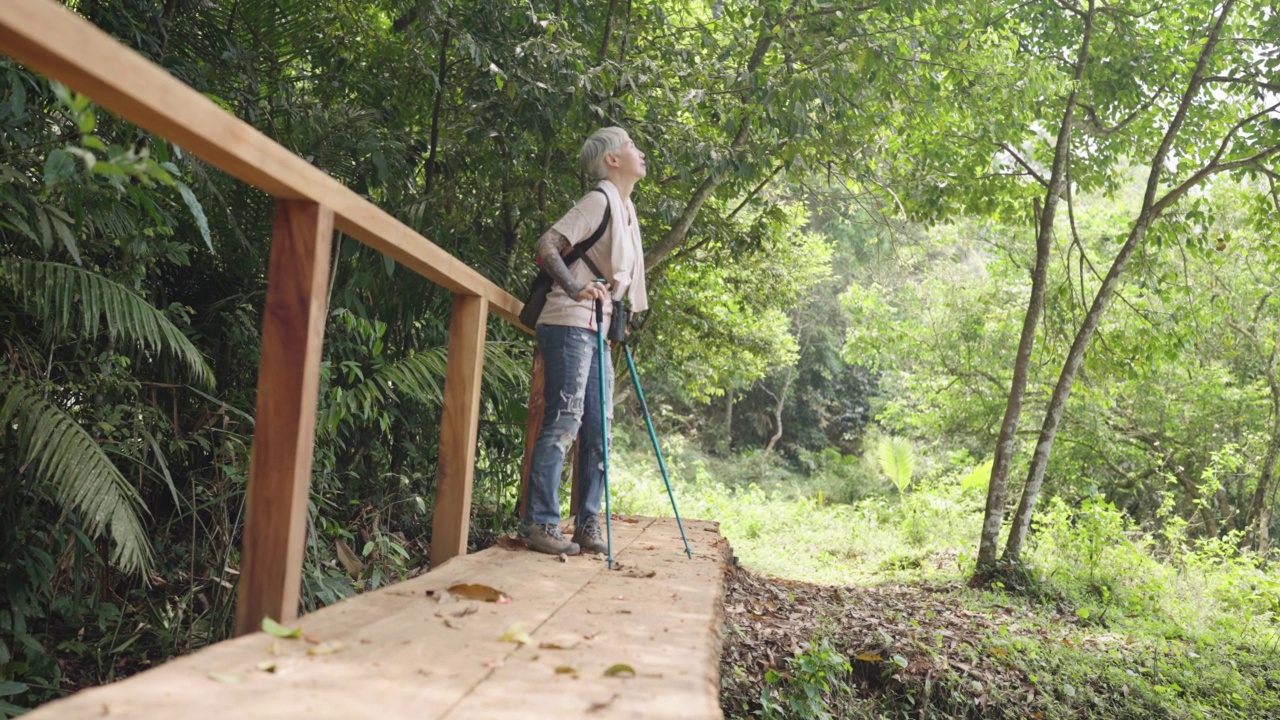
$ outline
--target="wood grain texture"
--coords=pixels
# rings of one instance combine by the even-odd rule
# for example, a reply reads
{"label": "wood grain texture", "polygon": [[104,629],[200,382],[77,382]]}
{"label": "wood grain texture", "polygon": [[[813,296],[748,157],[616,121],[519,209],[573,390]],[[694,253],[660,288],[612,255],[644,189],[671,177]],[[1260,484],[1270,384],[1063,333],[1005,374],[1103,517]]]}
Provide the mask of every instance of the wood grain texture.
{"label": "wood grain texture", "polygon": [[[312,720],[367,718],[430,720],[472,718],[634,718],[671,719],[719,718],[719,655],[727,545],[712,522],[685,521],[695,558],[686,560],[676,524],[668,519],[615,518],[616,557],[624,569],[610,572],[601,558],[580,556],[561,562],[552,556],[497,547],[455,559],[440,569],[399,584],[351,598],[306,616],[298,622],[307,639],[343,643],[337,653],[311,655],[318,646],[303,639],[276,639],[259,632],[215,645],[120,682],[85,691],[35,709],[30,720],[124,717],[136,719],[305,718]],[[484,584],[505,592],[511,601],[504,604],[457,599],[441,604],[438,591],[458,583]],[[523,646],[499,639],[518,622],[533,642]],[[636,677],[604,677],[604,670],[617,662],[633,667]]]}
{"label": "wood grain texture", "polygon": [[432,567],[466,553],[478,430],[480,398],[488,306],[484,298],[455,293],[451,316],[438,465],[430,558]]}
{"label": "wood grain texture", "polygon": [[521,519],[525,517],[532,457],[537,438],[541,430],[545,405],[544,392],[545,388],[544,361],[541,351],[535,344],[531,369],[529,398],[521,476],[517,517]]}
{"label": "wood grain texture", "polygon": [[214,102],[55,1],[49,0],[3,0],[0,4],[0,52],[88,96],[104,108],[178,145],[225,172],[279,199],[307,199],[333,209],[337,228],[451,291],[485,297],[499,316],[525,331],[518,318],[522,302],[367,200],[229,113]]}
{"label": "wood grain texture", "polygon": [[308,201],[277,201],[274,219],[258,381],[256,410],[236,619],[236,634],[257,631],[264,615],[285,623],[296,618],[301,580],[323,335],[327,305],[327,285],[333,230],[333,212]]}

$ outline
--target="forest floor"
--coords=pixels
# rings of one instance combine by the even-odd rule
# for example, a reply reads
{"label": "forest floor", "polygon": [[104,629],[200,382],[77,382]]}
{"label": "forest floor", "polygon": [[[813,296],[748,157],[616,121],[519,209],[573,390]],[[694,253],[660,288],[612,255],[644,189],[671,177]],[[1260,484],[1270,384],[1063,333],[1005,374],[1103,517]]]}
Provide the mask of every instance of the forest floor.
{"label": "forest floor", "polygon": [[1015,595],[973,590],[957,582],[934,585],[829,586],[769,577],[735,566],[726,576],[725,631],[721,663],[723,709],[727,718],[1028,718],[1039,720],[1066,718],[1280,718],[1280,674],[1266,657],[1245,655],[1246,647],[1211,647],[1192,638],[1152,638],[1113,628],[1103,619],[1087,620],[1067,605],[1017,600]]}

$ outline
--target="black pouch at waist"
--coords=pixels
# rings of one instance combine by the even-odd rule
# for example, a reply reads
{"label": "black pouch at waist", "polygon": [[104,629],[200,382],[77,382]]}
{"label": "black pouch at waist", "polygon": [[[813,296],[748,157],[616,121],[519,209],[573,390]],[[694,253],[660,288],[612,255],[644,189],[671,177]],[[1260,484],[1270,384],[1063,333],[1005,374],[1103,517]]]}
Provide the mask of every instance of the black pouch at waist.
{"label": "black pouch at waist", "polygon": [[613,342],[622,342],[626,339],[627,329],[630,320],[631,312],[623,300],[614,300],[612,304],[612,319],[608,334],[608,339]]}

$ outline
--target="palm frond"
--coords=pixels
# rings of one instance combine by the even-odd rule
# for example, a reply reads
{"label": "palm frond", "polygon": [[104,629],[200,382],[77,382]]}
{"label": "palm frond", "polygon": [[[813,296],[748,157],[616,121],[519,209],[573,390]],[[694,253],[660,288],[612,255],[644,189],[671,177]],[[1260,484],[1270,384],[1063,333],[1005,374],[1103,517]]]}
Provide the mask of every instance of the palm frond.
{"label": "palm frond", "polygon": [[877,458],[880,468],[898,488],[900,492],[904,492],[912,478],[915,462],[915,455],[913,446],[909,440],[899,437],[885,437],[880,440],[877,449]]}
{"label": "palm frond", "polygon": [[119,337],[157,353],[169,353],[185,366],[195,380],[208,388],[214,385],[213,373],[199,350],[163,313],[126,287],[94,272],[64,264],[13,257],[0,258],[0,281],[10,286],[28,311],[39,316],[45,323],[65,332],[75,332],[90,338],[104,329],[113,338]]}
{"label": "palm frond", "polygon": [[[430,405],[443,405],[443,383],[447,362],[447,346],[439,346],[412,354],[382,368],[379,372],[352,388],[336,391],[330,395],[330,403],[319,412],[318,427],[330,433],[335,432],[344,417],[370,417],[376,408],[404,397],[413,397]],[[521,344],[508,342],[489,342],[485,344],[484,387],[489,388],[499,387],[503,393],[510,392],[510,387],[526,382],[527,362],[520,360]]]}
{"label": "palm frond", "polygon": [[142,523],[142,515],[145,511],[141,498],[107,457],[102,448],[65,412],[16,378],[0,377],[0,429],[16,429],[22,467],[32,467],[36,477],[56,487],[56,500],[61,506],[78,511],[86,530],[93,538],[109,532],[113,542],[112,561],[128,573],[144,573],[153,566],[154,556]]}

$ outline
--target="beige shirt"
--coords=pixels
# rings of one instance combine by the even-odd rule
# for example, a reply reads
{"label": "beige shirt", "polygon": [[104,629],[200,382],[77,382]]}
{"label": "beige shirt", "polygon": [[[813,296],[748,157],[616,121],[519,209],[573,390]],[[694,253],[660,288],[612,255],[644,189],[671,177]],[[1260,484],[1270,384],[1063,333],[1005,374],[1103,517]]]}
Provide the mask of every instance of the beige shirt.
{"label": "beige shirt", "polygon": [[[577,246],[591,236],[600,225],[608,206],[605,194],[591,190],[551,228]],[[558,284],[554,284],[537,324],[577,327],[596,330],[594,304],[586,301],[578,301],[568,296]],[[630,258],[629,267],[613,267],[613,241],[617,235],[610,225],[586,254],[611,284],[614,298],[621,298],[635,273],[642,272],[634,253],[624,253],[624,263]],[[580,260],[568,268],[578,283],[585,284],[595,280],[594,274],[585,261]],[[604,303],[604,330],[607,334],[612,313],[611,303]],[[636,219],[630,207],[621,214],[624,222],[635,223]],[[614,218],[620,217],[615,207]]]}

